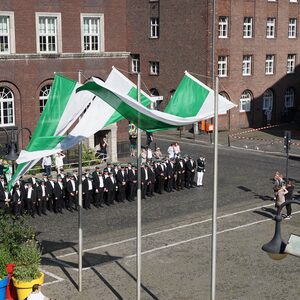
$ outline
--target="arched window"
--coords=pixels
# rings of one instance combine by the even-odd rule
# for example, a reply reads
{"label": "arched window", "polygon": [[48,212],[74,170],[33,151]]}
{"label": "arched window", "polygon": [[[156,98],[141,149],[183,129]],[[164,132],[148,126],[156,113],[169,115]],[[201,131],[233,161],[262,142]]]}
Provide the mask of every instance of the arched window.
{"label": "arched window", "polygon": [[51,88],[51,85],[46,85],[42,87],[40,91],[39,99],[40,113],[42,113],[48,99]]}
{"label": "arched window", "polygon": [[12,92],[9,88],[5,87],[0,87],[0,126],[7,126],[14,125],[14,96]]}
{"label": "arched window", "polygon": [[263,95],[263,110],[270,111],[272,110],[273,104],[273,92],[269,89],[265,91]]}
{"label": "arched window", "polygon": [[218,93],[225,98],[230,101],[230,99],[229,95],[225,92],[221,91],[223,92]]}
{"label": "arched window", "polygon": [[241,94],[240,101],[240,112],[250,112],[251,108],[251,105],[252,95],[251,91],[247,90],[246,90]]}
{"label": "arched window", "polygon": [[295,94],[293,88],[288,88],[285,93],[284,98],[284,104],[285,108],[289,108],[294,107],[294,100]]}

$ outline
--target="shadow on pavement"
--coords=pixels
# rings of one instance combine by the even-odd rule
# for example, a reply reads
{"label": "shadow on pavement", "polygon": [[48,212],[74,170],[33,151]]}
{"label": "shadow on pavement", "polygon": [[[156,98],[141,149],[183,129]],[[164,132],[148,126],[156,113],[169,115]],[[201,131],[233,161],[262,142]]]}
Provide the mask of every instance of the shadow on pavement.
{"label": "shadow on pavement", "polygon": [[256,210],[252,212],[267,218],[272,219],[274,218],[274,215],[273,214],[262,211],[258,211]]}
{"label": "shadow on pavement", "polygon": [[46,240],[42,240],[41,244],[42,246],[42,254],[45,254],[69,248],[75,249],[73,248],[76,244],[77,246],[77,243],[71,242],[66,242],[62,240],[58,242],[50,241]]}
{"label": "shadow on pavement", "polygon": [[[120,262],[117,261],[113,262],[117,265],[128,275],[136,282],[137,281],[136,277],[129,272],[124,266],[122,266]],[[141,285],[142,289],[152,297],[152,299],[157,300],[159,300],[159,298],[152,293],[149,289],[142,284]],[[107,252],[104,252],[109,256],[111,255]]]}
{"label": "shadow on pavement", "polygon": [[244,186],[237,186],[237,188],[245,192],[251,192],[255,197],[260,199],[264,201],[270,201],[274,199],[271,196],[267,195],[261,195]]}

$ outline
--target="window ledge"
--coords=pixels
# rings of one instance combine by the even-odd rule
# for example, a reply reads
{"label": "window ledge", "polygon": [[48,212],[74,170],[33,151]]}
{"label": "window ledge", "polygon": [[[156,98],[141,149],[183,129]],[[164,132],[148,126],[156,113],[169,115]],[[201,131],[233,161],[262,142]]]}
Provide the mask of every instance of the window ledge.
{"label": "window ledge", "polygon": [[8,55],[0,54],[0,60],[21,60],[26,59],[24,60],[31,59],[50,59],[57,58],[61,59],[80,58],[101,58],[101,57],[105,58],[109,57],[118,58],[127,58],[130,54],[130,52],[121,51],[119,52],[110,52],[88,53],[50,53],[40,54],[36,53],[22,54],[10,54]]}

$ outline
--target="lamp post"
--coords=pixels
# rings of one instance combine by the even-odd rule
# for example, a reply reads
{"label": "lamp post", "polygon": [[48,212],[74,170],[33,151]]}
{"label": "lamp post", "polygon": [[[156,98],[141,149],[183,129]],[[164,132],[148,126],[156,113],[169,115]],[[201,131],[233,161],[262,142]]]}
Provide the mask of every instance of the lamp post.
{"label": "lamp post", "polygon": [[278,210],[276,215],[274,219],[276,223],[275,224],[275,232],[273,237],[271,241],[263,245],[262,248],[269,256],[271,258],[275,260],[280,260],[286,257],[288,253],[286,252],[285,252],[287,244],[284,242],[281,236],[281,223],[282,219],[281,212],[284,207],[288,204],[290,204],[294,203],[300,205],[300,201],[296,200],[290,200],[292,201],[287,201],[282,204],[278,207]]}
{"label": "lamp post", "polygon": [[[29,139],[30,141],[31,137],[32,134],[29,128],[25,127],[26,128],[21,128],[17,130],[17,132],[16,133],[13,129],[11,132],[11,138],[9,142],[7,144],[8,148],[8,152],[6,156],[5,155],[5,159],[12,161],[12,174],[14,174],[15,170],[15,161],[17,160],[18,156],[18,151],[19,147],[18,143],[19,139],[19,135],[23,130],[27,130],[29,134]],[[8,134],[6,130],[7,136],[8,139]]]}

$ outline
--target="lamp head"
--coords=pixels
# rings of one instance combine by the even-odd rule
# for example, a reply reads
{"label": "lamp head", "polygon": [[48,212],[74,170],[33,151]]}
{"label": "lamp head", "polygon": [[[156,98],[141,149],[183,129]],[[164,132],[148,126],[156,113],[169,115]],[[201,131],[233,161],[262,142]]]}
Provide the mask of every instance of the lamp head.
{"label": "lamp head", "polygon": [[16,148],[16,144],[13,142],[12,142],[9,144],[10,148],[9,146],[9,151],[7,155],[6,154],[5,159],[13,161],[17,160],[18,156],[17,150]]}

